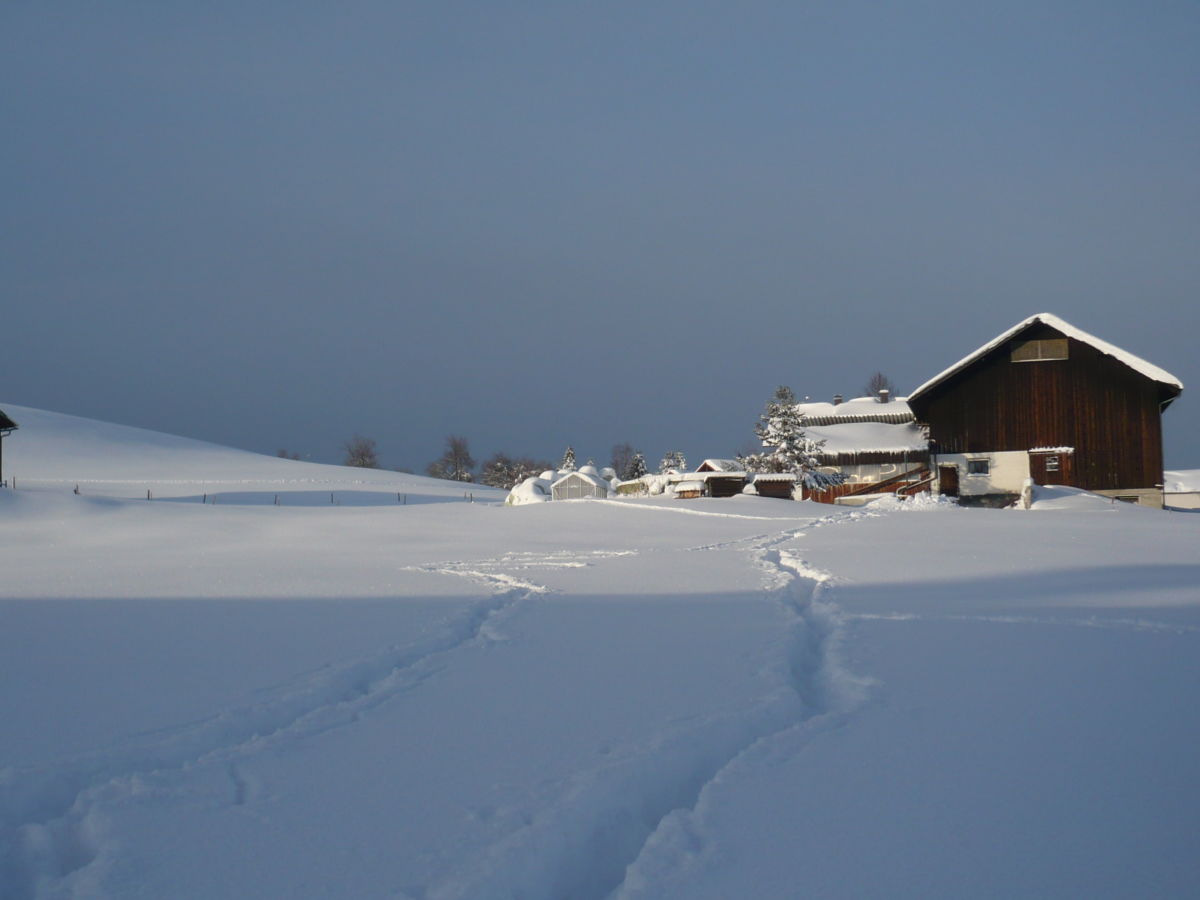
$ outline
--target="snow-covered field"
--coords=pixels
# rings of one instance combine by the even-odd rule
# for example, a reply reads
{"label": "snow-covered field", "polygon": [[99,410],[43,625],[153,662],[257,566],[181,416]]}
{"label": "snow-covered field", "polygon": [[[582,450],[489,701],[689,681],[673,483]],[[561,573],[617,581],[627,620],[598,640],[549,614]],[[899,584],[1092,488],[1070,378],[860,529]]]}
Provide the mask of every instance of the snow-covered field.
{"label": "snow-covered field", "polygon": [[1048,491],[1032,511],[967,510],[929,502],[850,509],[762,499],[577,501],[502,508],[502,494],[409,476],[280,460],[4,404],[21,429],[4,442],[5,476],[16,475],[17,490],[0,491],[0,896],[15,898],[386,897],[390,898],[1195,897],[1200,873],[1200,516],[1114,504],[1070,491]]}

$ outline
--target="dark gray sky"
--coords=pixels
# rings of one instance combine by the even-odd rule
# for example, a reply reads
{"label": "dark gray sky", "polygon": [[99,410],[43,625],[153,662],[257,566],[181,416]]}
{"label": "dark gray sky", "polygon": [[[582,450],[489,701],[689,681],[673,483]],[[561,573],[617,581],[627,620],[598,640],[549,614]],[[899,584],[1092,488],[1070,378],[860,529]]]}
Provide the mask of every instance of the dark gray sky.
{"label": "dark gray sky", "polygon": [[1186,391],[1164,417],[1168,467],[1200,466],[1200,302],[1200,3],[1180,2],[645,3],[277,2],[12,2],[0,4],[2,399],[269,452],[283,446],[331,462],[354,431],[377,439],[384,464],[422,469],[452,432],[467,435],[478,459],[498,450],[557,458],[566,443],[599,461],[621,440],[657,456],[676,445],[694,460],[738,451],[777,383],[818,398],[857,393],[877,368],[906,392],[1023,317],[1047,310],[1176,374]]}

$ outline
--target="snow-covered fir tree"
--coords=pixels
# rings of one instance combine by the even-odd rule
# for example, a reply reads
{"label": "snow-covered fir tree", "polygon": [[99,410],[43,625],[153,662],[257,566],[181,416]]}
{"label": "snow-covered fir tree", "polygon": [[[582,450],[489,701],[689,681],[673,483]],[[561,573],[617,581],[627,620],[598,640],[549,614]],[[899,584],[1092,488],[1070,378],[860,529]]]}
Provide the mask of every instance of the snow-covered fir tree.
{"label": "snow-covered fir tree", "polygon": [[623,480],[636,480],[648,474],[646,463],[643,455],[640,451],[636,451],[623,477]]}
{"label": "snow-covered fir tree", "polygon": [[764,448],[762,452],[738,457],[747,472],[762,473],[792,473],[808,487],[817,489],[843,483],[845,475],[818,472],[816,455],[826,442],[809,438],[803,427],[803,419],[797,407],[795,396],[789,386],[779,386],[755,427],[755,433]]}
{"label": "snow-covered fir tree", "polygon": [[559,467],[560,470],[571,471],[577,470],[575,452],[572,446],[568,446],[565,451]]}
{"label": "snow-covered fir tree", "polygon": [[686,459],[682,451],[676,450],[669,450],[660,462],[659,470],[659,474],[666,474],[672,470],[679,472],[686,472],[687,464]]}

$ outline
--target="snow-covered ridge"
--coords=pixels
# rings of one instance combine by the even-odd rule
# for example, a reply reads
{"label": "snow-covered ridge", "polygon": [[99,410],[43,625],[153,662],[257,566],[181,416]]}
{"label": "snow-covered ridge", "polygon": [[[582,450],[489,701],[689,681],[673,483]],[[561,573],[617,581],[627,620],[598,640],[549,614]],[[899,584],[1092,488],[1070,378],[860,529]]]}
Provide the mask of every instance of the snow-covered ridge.
{"label": "snow-covered ridge", "polygon": [[72,489],[78,484],[82,493],[109,496],[144,496],[149,489],[155,498],[198,496],[222,492],[229,500],[236,491],[238,502],[271,502],[278,492],[321,494],[327,504],[329,491],[355,492],[387,494],[395,503],[397,493],[406,500],[461,498],[465,490],[481,499],[502,500],[502,492],[476,485],[464,485],[417,475],[289,460],[155,431],[6,403],[0,406],[20,427],[4,440],[4,476],[20,488]]}

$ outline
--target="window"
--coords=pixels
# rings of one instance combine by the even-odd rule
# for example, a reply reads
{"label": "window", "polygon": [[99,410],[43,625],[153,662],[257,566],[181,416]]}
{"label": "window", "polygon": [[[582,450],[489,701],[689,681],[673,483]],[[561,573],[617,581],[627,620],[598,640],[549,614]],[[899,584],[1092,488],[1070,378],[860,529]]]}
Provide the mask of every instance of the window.
{"label": "window", "polygon": [[1046,472],[1058,472],[1060,468],[1060,460],[1058,455],[1047,455],[1045,458],[1045,468]]}
{"label": "window", "polygon": [[988,475],[990,471],[990,460],[986,459],[973,459],[967,461],[967,475]]}
{"label": "window", "polygon": [[1054,339],[1033,340],[1014,343],[1011,352],[1011,362],[1019,362],[1059,360],[1068,359],[1068,342],[1066,338]]}

